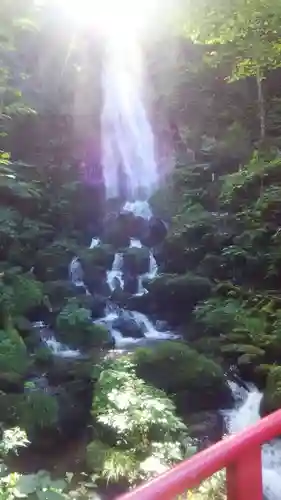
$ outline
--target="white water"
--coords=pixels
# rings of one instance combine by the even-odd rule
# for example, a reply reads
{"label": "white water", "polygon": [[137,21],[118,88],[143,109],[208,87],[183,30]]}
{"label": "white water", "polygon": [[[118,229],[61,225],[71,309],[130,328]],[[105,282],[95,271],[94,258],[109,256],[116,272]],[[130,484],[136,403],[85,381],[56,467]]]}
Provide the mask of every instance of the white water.
{"label": "white water", "polygon": [[133,41],[120,49],[120,44],[110,45],[104,59],[102,82],[104,98],[104,104],[101,118],[102,138],[102,162],[107,198],[124,197],[129,201],[149,198],[157,186],[158,182],[158,173],[155,158],[153,133],[142,101],[141,80],[141,57],[139,49]]}
{"label": "white water", "polygon": [[83,279],[84,279],[84,273],[80,262],[78,257],[74,257],[71,262],[69,268],[69,272],[70,278],[73,284],[78,287],[85,287]]}
{"label": "white water", "polygon": [[152,215],[151,209],[148,202],[146,201],[137,200],[133,202],[126,202],[123,208],[123,212],[129,212],[133,213],[135,217],[141,217],[147,220],[151,218],[153,214]]}
{"label": "white water", "polygon": [[114,291],[119,285],[123,290],[124,288],[123,271],[123,254],[119,253],[116,253],[112,267],[112,270],[108,271],[107,274],[107,281],[111,291]]}
{"label": "white water", "polygon": [[92,249],[96,247],[101,243],[99,238],[93,238],[90,245],[90,249]]}
{"label": "white water", "polygon": [[121,332],[113,328],[112,326],[114,322],[119,316],[123,312],[117,309],[116,311],[109,310],[107,315],[103,318],[95,322],[98,324],[103,324],[109,328],[115,340],[115,348],[118,349],[129,348],[136,345],[141,345],[147,343],[147,341],[152,341],[175,340],[181,338],[169,331],[164,332],[160,332],[156,330],[153,324],[144,314],[134,311],[130,311],[130,314],[133,320],[140,326],[143,333],[143,338],[124,337]]}
{"label": "white water", "polygon": [[[252,385],[248,386],[249,391],[243,388],[239,387],[234,383],[230,383],[231,388],[237,403],[236,408],[229,410],[223,411],[225,421],[228,431],[232,434],[241,431],[254,424],[260,420],[259,408],[262,397],[262,393],[258,391],[258,389]],[[269,443],[264,445],[262,449],[263,482],[264,492],[268,500],[281,500],[281,440],[274,440]]]}
{"label": "white water", "polygon": [[56,340],[54,334],[49,328],[43,321],[33,322],[33,328],[39,329],[40,338],[52,352],[56,356],[64,358],[75,358],[80,356],[81,354],[79,350],[70,349],[67,345],[63,344]]}
{"label": "white water", "polygon": [[81,356],[81,354],[79,350],[74,350],[56,340],[57,339],[53,336],[49,337],[51,338],[45,339],[44,340],[44,341],[48,347],[52,352],[55,356],[63,358],[76,358],[80,356]]}

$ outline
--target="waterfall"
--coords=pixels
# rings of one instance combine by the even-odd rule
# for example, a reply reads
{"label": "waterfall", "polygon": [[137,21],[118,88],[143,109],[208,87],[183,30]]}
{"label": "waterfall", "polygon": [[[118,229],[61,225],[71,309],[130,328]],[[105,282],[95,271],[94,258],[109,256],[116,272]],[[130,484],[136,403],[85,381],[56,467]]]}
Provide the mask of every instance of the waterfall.
{"label": "waterfall", "polygon": [[119,285],[122,289],[124,288],[123,271],[122,272],[123,266],[123,254],[119,253],[116,253],[114,259],[113,265],[111,270],[107,272],[107,281],[111,291],[114,291]]}
{"label": "waterfall", "polygon": [[[254,385],[248,385],[248,391],[240,387],[234,382],[229,382],[230,386],[236,402],[236,408],[229,410],[223,410],[223,414],[226,426],[230,434],[239,432],[254,424],[260,420],[260,415],[259,411],[262,394]],[[281,468],[281,439],[276,439],[262,446],[262,469],[264,493],[267,500],[280,500]]]}
{"label": "waterfall", "polygon": [[101,118],[102,138],[102,162],[107,198],[121,197],[129,201],[148,199],[156,188],[158,181],[157,165],[155,160],[154,139],[152,131],[142,100],[140,63],[141,59],[139,46],[133,41],[125,46],[109,44],[104,59],[102,82],[104,97],[104,104]]}

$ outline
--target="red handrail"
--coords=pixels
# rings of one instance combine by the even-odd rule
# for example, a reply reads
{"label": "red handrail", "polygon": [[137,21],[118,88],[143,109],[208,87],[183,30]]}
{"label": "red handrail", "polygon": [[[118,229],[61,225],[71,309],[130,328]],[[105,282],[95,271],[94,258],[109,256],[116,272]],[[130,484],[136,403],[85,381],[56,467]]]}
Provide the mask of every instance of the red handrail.
{"label": "red handrail", "polygon": [[239,433],[229,437],[206,449],[181,463],[165,473],[119,498],[119,500],[173,500],[179,495],[200,485],[201,482],[220,470],[226,468],[227,500],[262,500],[261,445],[268,441],[281,435],[281,409],[269,416],[262,419],[258,423]]}

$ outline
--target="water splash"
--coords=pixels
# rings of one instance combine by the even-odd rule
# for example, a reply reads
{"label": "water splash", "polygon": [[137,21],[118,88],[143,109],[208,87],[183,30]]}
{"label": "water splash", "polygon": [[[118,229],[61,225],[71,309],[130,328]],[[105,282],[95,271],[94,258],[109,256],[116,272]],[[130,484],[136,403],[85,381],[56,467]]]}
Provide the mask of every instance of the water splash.
{"label": "water splash", "polygon": [[77,358],[81,356],[81,354],[79,350],[74,350],[56,340],[55,336],[51,336],[50,338],[44,340],[45,343],[55,356],[63,358]]}
{"label": "water splash", "polygon": [[113,291],[117,288],[119,288],[124,289],[123,270],[123,254],[121,253],[116,253],[114,259],[113,265],[111,270],[107,272],[107,282],[109,286],[111,291]]}
{"label": "water splash", "polygon": [[126,202],[123,208],[123,212],[128,212],[133,213],[133,215],[137,217],[141,217],[147,220],[148,220],[153,216],[149,203],[146,201],[137,200],[133,202]]}
{"label": "water splash", "polygon": [[100,245],[101,242],[99,238],[92,238],[92,240],[89,248],[91,249],[95,248]]}
{"label": "water splash", "polygon": [[[222,412],[229,433],[233,434],[241,431],[254,424],[260,420],[260,415],[259,411],[262,394],[254,385],[248,385],[248,391],[234,382],[229,382],[230,387],[237,402],[236,408],[229,410],[225,410]],[[280,500],[281,468],[281,439],[276,439],[262,446],[262,467],[264,494],[268,500]]]}
{"label": "water splash", "polygon": [[146,315],[136,311],[130,311],[131,318],[139,325],[143,333],[143,337],[141,338],[127,337],[123,336],[121,332],[112,326],[115,320],[122,314],[122,310],[117,308],[115,309],[109,309],[107,315],[101,319],[94,322],[97,324],[101,324],[105,326],[110,330],[115,342],[116,349],[121,349],[140,346],[141,345],[145,345],[152,341],[177,340],[181,337],[168,330],[163,332],[158,331]]}
{"label": "water splash", "polygon": [[71,262],[69,266],[69,275],[72,282],[75,286],[80,287],[85,287],[84,280],[84,274],[81,263],[78,257],[74,257]]}
{"label": "water splash", "polygon": [[154,139],[151,127],[143,104],[140,86],[141,76],[140,72],[141,60],[139,48],[133,41],[131,47],[122,47],[122,51],[119,45],[110,45],[104,59],[102,81],[104,96],[104,104],[101,118],[102,138],[102,162],[107,198],[121,197],[129,201],[148,199],[154,191],[158,183],[158,174],[154,151]]}

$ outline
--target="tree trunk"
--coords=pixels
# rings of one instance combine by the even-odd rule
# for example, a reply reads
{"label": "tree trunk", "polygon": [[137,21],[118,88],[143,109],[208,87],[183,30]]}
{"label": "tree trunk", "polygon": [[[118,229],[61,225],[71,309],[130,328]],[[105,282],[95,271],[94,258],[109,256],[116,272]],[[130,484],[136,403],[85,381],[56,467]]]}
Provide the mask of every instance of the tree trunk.
{"label": "tree trunk", "polygon": [[258,107],[259,111],[260,133],[260,141],[263,143],[265,139],[266,131],[265,107],[265,101],[263,92],[262,77],[260,70],[260,69],[257,65],[256,78],[258,93]]}

